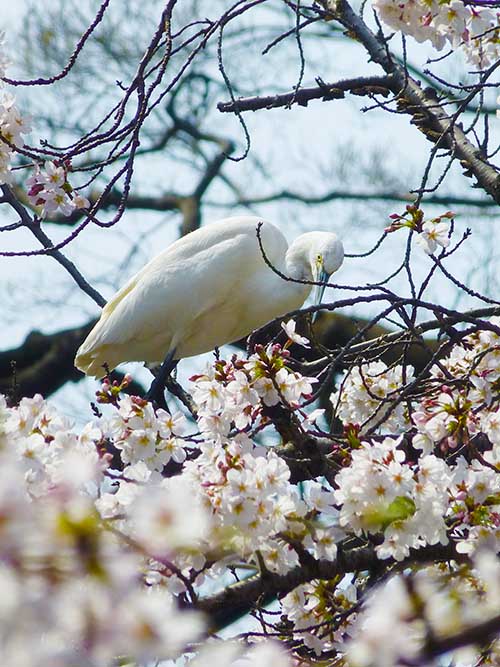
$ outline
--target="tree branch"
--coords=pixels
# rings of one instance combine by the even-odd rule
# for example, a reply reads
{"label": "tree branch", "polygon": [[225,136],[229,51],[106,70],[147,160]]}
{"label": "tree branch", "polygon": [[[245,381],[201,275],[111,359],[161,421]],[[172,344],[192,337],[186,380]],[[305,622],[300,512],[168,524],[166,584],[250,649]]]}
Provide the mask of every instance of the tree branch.
{"label": "tree branch", "polygon": [[10,396],[15,400],[22,396],[32,396],[37,393],[47,396],[56,391],[67,382],[77,382],[83,377],[82,373],[75,368],[73,362],[76,351],[82,341],[90,331],[96,321],[92,321],[85,325],[51,334],[43,334],[37,331],[32,331],[18,348],[0,352],[0,392]]}
{"label": "tree branch", "polygon": [[411,550],[410,557],[399,563],[391,559],[380,561],[373,546],[353,548],[345,551],[340,547],[335,561],[308,559],[307,563],[297,566],[285,574],[277,574],[268,571],[248,578],[227,587],[220,592],[201,598],[195,606],[210,617],[212,632],[228,625],[249,611],[263,598],[267,600],[285,595],[301,584],[317,579],[327,580],[358,571],[371,571],[379,568],[383,564],[386,570],[395,565],[400,569],[416,563],[422,564],[452,560],[467,560],[463,555],[457,554],[453,542],[445,546],[439,545],[428,546],[417,550]]}
{"label": "tree branch", "polygon": [[385,41],[375,35],[355,12],[346,0],[326,0],[325,4],[334,14],[336,19],[357,39],[362,43],[373,61],[381,66],[388,76],[392,90],[396,94],[401,110],[411,115],[416,126],[433,142],[448,148],[453,156],[459,159],[465,170],[475,177],[479,186],[485,190],[496,202],[500,204],[500,175],[495,167],[487,161],[481,150],[470,142],[460,124],[445,113],[438,102],[436,93],[430,94],[422,89],[420,83],[411,77],[408,71],[395,61],[387,49]]}
{"label": "tree branch", "polygon": [[[217,203],[218,206],[232,208],[237,204],[243,206],[255,206],[285,200],[311,205],[325,204],[334,201],[359,201],[363,202],[380,201],[390,201],[408,203],[415,201],[415,194],[402,192],[389,191],[375,192],[359,192],[333,189],[323,194],[314,195],[304,194],[288,190],[283,190],[266,195],[251,197],[243,197],[226,204]],[[424,197],[421,204],[437,205],[445,207],[458,206],[467,206],[481,208],[497,208],[497,203],[486,197],[467,197],[452,195],[437,195],[433,194]]]}
{"label": "tree branch", "polygon": [[[38,393],[47,396],[55,392],[68,382],[79,382],[84,376],[74,365],[74,357],[79,346],[95,324],[95,319],[82,326],[50,334],[46,334],[36,331],[31,332],[22,344],[17,348],[0,352],[0,393],[8,395],[13,402],[24,396],[32,396]],[[145,390],[139,383],[132,381],[127,388],[126,393],[143,396]],[[113,379],[121,379],[123,374],[115,370],[112,375]]]}
{"label": "tree branch", "polygon": [[[12,362],[16,363],[19,388],[23,395],[31,395],[38,392],[46,396],[56,391],[68,381],[77,381],[84,376],[73,368],[73,361],[76,351],[94,324],[94,320],[86,325],[51,334],[31,333],[20,347],[0,352],[0,392],[8,392],[12,386]],[[349,349],[349,356],[375,355],[382,349],[380,358],[387,363],[393,363],[401,353],[404,345],[407,349],[407,362],[414,366],[417,371],[424,367],[437,345],[436,340],[425,340],[426,348],[420,347],[418,339],[414,344],[405,337],[405,331],[391,331],[376,323],[365,332],[366,341],[352,345]],[[330,304],[322,304],[326,311],[321,313],[315,324],[316,337],[321,344],[330,349],[345,347],[359,330],[366,328],[370,320],[348,316],[328,311]],[[441,329],[461,321],[470,322],[475,318],[488,317],[500,313],[499,307],[472,310],[428,321],[414,327],[413,335],[417,337],[430,331]],[[307,361],[300,365],[301,372],[308,375],[318,372],[330,363],[329,357],[314,358],[306,357]],[[60,365],[48,366],[50,353]],[[247,341],[243,340],[238,343],[244,348]],[[50,379],[45,375],[50,367]]]}
{"label": "tree branch", "polygon": [[259,97],[239,98],[234,101],[218,103],[217,107],[220,112],[225,113],[251,111],[284,107],[290,108],[293,104],[306,107],[311,100],[320,99],[324,101],[345,98],[345,92],[350,92],[359,95],[365,95],[380,94],[386,96],[393,89],[388,77],[373,76],[371,77],[360,77],[341,80],[334,83],[327,83],[319,81],[317,86],[309,88],[302,88],[298,90],[280,94]]}
{"label": "tree branch", "polygon": [[53,243],[40,226],[28,213],[24,207],[16,198],[10,187],[2,184],[1,188],[3,196],[3,201],[9,204],[16,212],[20,217],[22,224],[36,237],[43,247],[49,250],[48,254],[54,258],[58,263],[62,265],[71,276],[83,292],[84,292],[100,306],[103,307],[106,303],[104,297],[88,283],[74,264],[59,250],[53,248]]}
{"label": "tree branch", "polygon": [[489,642],[500,634],[500,614],[487,620],[460,631],[455,634],[446,637],[440,638],[433,637],[428,639],[427,644],[419,657],[407,664],[411,665],[422,665],[427,664],[431,660],[447,653],[469,645],[483,646]]}

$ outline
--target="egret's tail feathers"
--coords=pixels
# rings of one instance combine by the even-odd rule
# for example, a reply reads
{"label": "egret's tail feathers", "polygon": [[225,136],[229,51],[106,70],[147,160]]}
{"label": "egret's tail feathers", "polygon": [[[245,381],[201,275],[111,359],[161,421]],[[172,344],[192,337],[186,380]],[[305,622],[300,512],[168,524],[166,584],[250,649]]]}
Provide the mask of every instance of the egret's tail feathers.
{"label": "egret's tail feathers", "polygon": [[122,360],[116,357],[116,353],[114,353],[112,345],[102,345],[94,348],[86,346],[86,340],[83,345],[78,349],[75,359],[75,366],[87,375],[100,379],[106,375],[106,371],[105,364],[111,372]]}
{"label": "egret's tail feathers", "polygon": [[75,366],[84,373],[89,376],[92,376],[98,379],[102,378],[106,373],[101,358],[96,356],[95,352],[82,353],[78,352],[75,358]]}

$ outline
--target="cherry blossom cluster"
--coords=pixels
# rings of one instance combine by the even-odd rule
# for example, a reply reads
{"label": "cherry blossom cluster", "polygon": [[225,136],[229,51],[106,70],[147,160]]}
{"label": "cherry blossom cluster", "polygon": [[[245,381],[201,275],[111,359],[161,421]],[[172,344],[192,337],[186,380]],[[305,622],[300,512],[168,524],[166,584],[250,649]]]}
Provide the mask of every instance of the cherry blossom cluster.
{"label": "cherry blossom cluster", "polygon": [[478,67],[483,68],[493,64],[499,57],[498,37],[500,29],[497,13],[494,8],[482,7],[477,4],[467,4],[459,0],[373,0],[373,5],[382,21],[391,28],[412,36],[418,42],[428,41],[439,51],[446,45],[454,49],[461,48],[469,62]]}
{"label": "cherry blossom cluster", "polygon": [[[193,612],[180,613],[174,599],[165,587],[147,585],[141,573],[144,567],[143,544],[131,549],[111,523],[101,521],[95,503],[112,480],[107,477],[110,464],[109,455],[102,455],[103,431],[92,422],[78,435],[74,433],[68,420],[60,415],[40,397],[23,398],[17,407],[9,408],[3,396],[0,400],[0,456],[3,473],[0,487],[1,537],[0,555],[2,654],[10,664],[33,666],[88,664],[112,664],[117,655],[126,655],[137,660],[151,660],[159,656],[174,657],[190,642],[198,638],[203,628],[202,618]],[[172,526],[179,524],[180,507],[171,510]],[[177,532],[178,543],[183,540]]]}
{"label": "cherry blossom cluster", "polygon": [[[417,400],[397,402],[397,393],[411,382],[414,371],[406,366],[406,379],[398,365],[389,370],[382,362],[367,362],[349,371],[331,400],[342,421],[351,445],[351,462],[336,475],[335,506],[340,505],[340,524],[351,528],[357,535],[364,532],[383,533],[385,541],[376,547],[379,558],[406,558],[411,550],[427,544],[446,543],[451,536],[461,553],[470,553],[482,543],[496,544],[500,536],[499,526],[500,480],[495,468],[500,460],[500,391],[498,358],[500,353],[499,318],[491,318],[491,330],[484,330],[467,336],[452,348],[452,353],[433,367],[426,394]],[[466,444],[476,454],[470,462],[463,456],[454,457],[452,465],[446,462],[447,455]],[[376,432],[401,434],[405,436],[380,438],[364,434],[378,425]]]}
{"label": "cherry blossom cluster", "polygon": [[[500,318],[493,318],[481,330],[466,336],[451,348],[451,352],[432,368],[424,395],[405,401],[405,409],[398,412],[398,392],[391,383],[395,376],[400,382],[399,391],[410,386],[414,372],[407,367],[405,378],[398,365],[389,369],[380,362],[366,362],[348,372],[331,401],[344,423],[344,434],[350,450],[350,461],[336,474],[333,505],[340,509],[339,525],[361,537],[372,534],[375,544],[375,551],[380,559],[403,560],[423,547],[453,543],[457,553],[473,559],[473,564],[461,565],[451,560],[447,565],[422,568],[410,576],[392,578],[367,599],[362,612],[349,628],[350,639],[344,646],[349,664],[355,667],[385,667],[406,664],[437,664],[425,652],[429,636],[438,641],[498,615],[498,591],[500,576],[497,554],[500,549],[500,476],[498,472],[500,437],[500,384],[499,380]],[[466,648],[452,654],[459,665],[479,664],[476,648]],[[486,664],[496,664],[499,650],[498,643],[492,643]],[[315,619],[320,629],[331,614],[331,608],[323,606],[321,618]],[[393,437],[383,437],[378,434],[391,432],[386,426],[391,417]],[[298,604],[291,618],[303,618],[297,608],[309,606]]]}
{"label": "cherry blossom cluster", "polygon": [[345,376],[338,391],[333,393],[330,398],[337,416],[341,419],[344,424],[356,424],[358,431],[365,432],[373,428],[390,433],[401,433],[408,429],[410,422],[406,405],[400,401],[391,412],[388,407],[399,395],[401,387],[413,380],[413,368],[397,365],[390,368],[382,361],[374,361],[353,367]]}
{"label": "cherry blossom cluster", "polygon": [[[441,363],[431,370],[434,377],[444,382],[446,378],[445,371],[451,376],[459,378],[467,386],[469,399],[476,408],[485,408],[490,412],[498,407],[500,371],[500,317],[491,317],[488,322],[489,328],[485,327],[476,332],[466,336],[460,344],[454,345],[449,355],[443,359]],[[493,441],[497,440],[491,431]]]}
{"label": "cherry blossom cluster", "polygon": [[[306,551],[314,558],[335,560],[338,541],[346,534],[340,527],[332,493],[322,480],[308,481],[301,492],[290,481],[290,469],[274,449],[257,444],[256,435],[271,424],[264,411],[277,405],[292,406],[305,433],[322,411],[305,412],[299,404],[311,394],[313,383],[289,368],[287,347],[276,345],[258,349],[248,360],[217,361],[205,374],[194,377],[191,391],[197,412],[199,435],[186,436],[186,425],[179,414],[171,416],[141,399],[119,395],[121,387],[105,383],[98,395],[101,404],[112,403],[115,411],[109,418],[101,418],[100,427],[113,442],[126,468],[115,479],[112,490],[102,495],[95,503],[102,517],[113,520],[121,533],[145,546],[149,555],[147,577],[176,594],[186,593],[187,578],[197,587],[209,578],[217,579],[226,567],[244,560],[251,567],[284,574],[300,564],[299,554]],[[190,523],[182,516],[175,530],[183,533],[180,541],[172,529],[172,507],[173,498],[184,507],[195,504],[200,510],[204,508],[209,514],[196,525],[196,513]],[[171,479],[163,479],[160,472],[169,462],[173,451],[176,463],[183,463],[181,475]],[[307,346],[307,341],[296,333],[288,322],[284,328],[291,341]],[[160,567],[168,554],[170,568]],[[316,638],[316,650],[320,653],[320,640]]]}
{"label": "cherry blossom cluster", "polygon": [[[497,448],[500,444],[500,415],[499,410],[500,388],[500,318],[494,317],[489,321],[490,328],[466,336],[460,344],[454,345],[450,354],[431,369],[434,387],[418,404],[412,415],[412,419],[418,431],[413,440],[415,446],[423,451],[428,452],[437,447],[445,451],[479,439],[481,433],[488,437],[489,445],[484,457],[492,466],[497,463]],[[454,382],[450,383],[448,378],[453,378]]]}
{"label": "cherry blossom cluster", "polygon": [[351,584],[341,587],[334,581],[315,581],[299,586],[281,600],[281,608],[288,621],[293,624],[294,639],[303,642],[305,647],[312,649],[317,656],[341,646],[348,640],[357,617],[356,613],[349,613],[357,602],[357,587]]}
{"label": "cherry blossom cluster", "polygon": [[[394,577],[365,600],[367,582],[361,573],[350,579],[311,580],[281,598],[279,619],[270,620],[275,633],[288,636],[295,647],[319,658],[333,654],[355,666],[400,665],[400,659],[416,659],[425,649],[425,626],[415,608],[416,595],[425,600],[425,619],[439,637],[495,615],[497,569],[482,567],[500,548],[500,422],[499,319],[493,318],[480,331],[464,336],[430,372],[425,394],[412,397],[413,370],[372,360],[348,370],[330,401],[344,425],[343,435],[329,437],[332,475],[294,483],[287,459],[288,443],[277,441],[273,418],[286,411],[302,438],[327,437],[317,423],[323,419],[311,401],[316,382],[292,369],[289,346],[310,344],[289,321],[283,326],[288,342],[257,348],[251,357],[216,361],[205,373],[194,376],[190,390],[196,422],[177,412],[171,413],[126,392],[130,378],[113,383],[106,379],[97,393],[96,417],[77,434],[69,421],[39,396],[9,407],[3,397],[0,402],[0,457],[4,472],[0,489],[0,582],[6,594],[0,609],[5,618],[24,618],[1,646],[13,664],[68,666],[84,658],[90,664],[110,664],[118,654],[142,661],[177,657],[204,632],[204,620],[193,611],[179,612],[178,601],[187,602],[241,565],[257,574],[287,575],[312,559],[334,564],[346,543],[370,543],[381,564],[402,561],[422,549],[453,544],[459,557],[476,563],[462,566],[451,560],[444,569],[433,565],[420,570],[408,592],[406,577]],[[212,657],[221,665],[292,666],[292,659],[277,646],[263,644],[243,653],[240,644],[207,644],[189,662],[195,667]],[[33,638],[44,635],[43,651],[32,651]],[[402,387],[408,391],[405,400],[398,400]],[[489,587],[483,605],[481,587]]]}
{"label": "cherry blossom cluster", "polygon": [[[11,664],[37,667],[114,664],[118,655],[141,664],[160,659],[176,658],[192,642],[198,640],[206,628],[202,616],[193,611],[180,611],[175,598],[186,586],[175,586],[172,570],[178,571],[172,560],[193,568],[201,542],[206,541],[212,524],[210,515],[196,500],[189,474],[166,479],[157,470],[170,460],[185,460],[176,447],[171,448],[169,458],[160,458],[164,446],[168,449],[184,425],[180,415],[172,416],[137,398],[123,397],[118,392],[128,385],[127,379],[120,385],[105,383],[97,395],[101,403],[113,403],[113,415],[99,417],[75,434],[69,421],[39,396],[23,399],[16,407],[9,407],[4,397],[0,396],[0,461],[3,473],[0,489],[0,584],[2,591],[0,618],[2,655]],[[263,643],[246,652],[240,645],[220,643],[205,646],[191,664],[195,667],[209,655],[226,667],[249,665],[292,667],[292,662],[280,647]],[[109,451],[110,438],[127,463],[122,469]],[[155,445],[151,445],[151,431],[155,432]],[[145,460],[137,460],[142,447]]]}
{"label": "cherry blossom cluster", "polygon": [[[429,566],[416,571],[408,581],[399,575],[394,576],[375,590],[351,629],[351,639],[346,646],[349,663],[353,667],[383,667],[413,664],[436,664],[432,659],[432,648],[426,656],[426,638],[430,635],[435,646],[442,640],[500,614],[500,566],[497,556],[490,550],[481,550],[475,556],[471,565],[453,563],[446,566]],[[458,648],[447,654],[447,663],[459,665],[496,665],[500,656],[500,643],[494,640],[480,660],[477,647]]]}
{"label": "cherry blossom cluster", "polygon": [[500,504],[500,479],[495,470],[476,461],[470,464],[461,456],[452,466],[433,454],[421,455],[415,463],[408,462],[402,439],[385,438],[381,443],[361,443],[360,448],[352,451],[352,464],[340,471],[336,478],[337,489],[334,493],[336,503],[341,505],[340,525],[352,529],[358,536],[364,533],[383,534],[384,540],[375,548],[380,559],[391,558],[402,560],[410,555],[410,550],[439,543],[447,544],[450,538],[456,542],[457,552],[472,553],[479,543],[496,544],[500,538],[498,509]]}
{"label": "cherry blossom cluster", "polygon": [[[329,664],[364,667],[434,664],[440,641],[500,615],[500,318],[492,318],[473,333],[455,332],[438,362],[420,379],[410,366],[376,360],[352,362],[330,397],[329,411],[317,408],[322,383],[297,371],[289,351],[292,345],[310,348],[309,340],[296,332],[295,321],[283,322],[280,334],[287,342],[255,347],[252,356],[217,360],[207,371],[194,376],[183,401],[191,413],[165,410],[140,397],[128,395],[129,376],[120,383],[105,379],[97,395],[93,420],[77,432],[70,421],[39,395],[12,406],[0,395],[0,650],[5,664],[32,667],[109,666],[119,664],[155,664],[172,659],[194,667],[289,667],[307,664]],[[384,24],[438,48],[460,49],[474,66],[484,68],[500,60],[499,14],[493,9],[453,0],[374,0],[373,5]],[[240,592],[246,576],[263,586],[258,599],[251,599],[265,632],[281,639],[283,646],[264,640],[248,647],[250,632],[243,642],[205,641],[211,622],[195,609],[215,590],[235,581]],[[28,163],[27,198],[41,219],[90,209],[90,202],[73,187],[74,167],[69,159]],[[2,90],[0,94],[0,184],[12,183],[15,152],[37,157],[24,143],[31,121],[18,110],[15,98]],[[423,253],[446,252],[454,230],[451,211],[427,220],[419,207],[408,205],[404,214],[392,214],[388,233],[407,227]],[[449,659],[464,665],[500,663],[500,644],[494,641],[487,647],[456,650]],[[267,613],[264,607],[268,582],[278,582],[275,604]],[[0,32],[0,77],[5,77],[9,62]],[[363,568],[369,557],[376,564],[369,577]],[[348,565],[361,552],[361,566]]]}
{"label": "cherry blossom cluster", "polygon": [[12,180],[11,167],[11,163],[13,154],[16,147],[22,147],[24,144],[23,135],[31,131],[29,118],[21,115],[15,103],[15,98],[11,95],[5,92],[0,92],[0,184],[8,183]]}
{"label": "cherry blossom cluster", "polygon": [[384,230],[389,233],[393,232],[405,227],[417,232],[416,242],[423,249],[426,254],[431,255],[437,250],[438,246],[444,249],[448,247],[450,243],[451,228],[450,222],[455,215],[450,211],[431,219],[425,219],[423,210],[413,205],[407,205],[405,213],[401,215],[396,213],[389,216],[393,222]]}
{"label": "cherry blossom cluster", "polygon": [[263,408],[281,404],[293,408],[298,407],[301,398],[310,396],[317,379],[305,377],[289,369],[285,364],[290,352],[279,345],[271,345],[266,348],[259,346],[257,352],[246,361],[237,360],[233,363],[224,362],[216,363],[214,368],[208,374],[192,378],[196,380],[193,391],[193,398],[196,404],[199,417],[198,422],[201,432],[208,437],[219,439],[228,435],[232,425],[240,432],[251,424],[256,425],[262,420]]}
{"label": "cherry blossom cluster", "polygon": [[[252,436],[270,424],[265,410],[279,404],[294,409],[305,432],[323,411],[314,411],[308,414],[299,408],[301,400],[310,396],[315,379],[305,377],[287,367],[288,351],[279,345],[261,347],[246,361],[235,358],[230,362],[220,361],[205,375],[195,376],[192,394],[197,409],[199,429],[204,438],[200,445],[201,455],[184,466],[185,472],[190,477],[216,522],[216,530],[212,530],[212,550],[223,542],[225,548],[256,563],[260,557],[269,571],[284,573],[299,564],[298,552],[291,545],[291,541],[298,541],[315,557],[335,558],[339,532],[337,517],[319,527],[310,519],[324,510],[336,515],[334,508],[325,506],[321,484],[312,481],[302,499],[296,486],[290,483],[290,469],[272,448],[260,446]],[[290,341],[307,344],[307,340],[295,333],[289,322],[285,328]],[[290,538],[289,544],[283,536]]]}
{"label": "cherry blossom cluster", "polygon": [[72,187],[68,180],[68,171],[70,164],[53,161],[45,161],[43,168],[37,166],[34,173],[25,181],[28,189],[28,199],[32,205],[38,209],[42,218],[57,213],[67,216],[77,209],[87,209],[90,205],[89,201]]}
{"label": "cherry blossom cluster", "polygon": [[[189,475],[216,523],[216,529],[211,531],[212,542],[207,545],[209,553],[224,547],[226,564],[237,555],[248,563],[281,575],[300,565],[301,557],[306,552],[315,558],[335,561],[338,544],[347,535],[340,525],[332,489],[324,479],[305,481],[300,492],[296,485],[290,483],[290,469],[272,448],[260,446],[250,436],[266,426],[266,409],[278,405],[293,409],[300,425],[306,432],[323,411],[315,410],[308,414],[301,408],[300,401],[309,398],[315,379],[303,377],[287,368],[287,344],[283,347],[277,345],[261,348],[245,362],[234,357],[231,362],[219,361],[207,374],[195,377],[192,392],[198,413],[198,425],[204,437],[200,456],[185,464],[185,474]],[[281,601],[282,614],[293,627],[293,636],[319,656],[339,642],[347,633],[351,618],[330,632],[325,630],[333,600],[340,614],[352,606],[356,590],[336,590],[336,583],[326,588],[323,581],[300,586]],[[296,333],[294,324],[289,322],[282,325],[290,342],[308,347],[308,340]],[[220,565],[208,573],[220,573]]]}
{"label": "cherry blossom cluster", "polygon": [[[162,409],[154,410],[152,404],[135,396],[124,396],[118,400],[116,404],[117,410],[108,423],[108,433],[116,447],[120,452],[121,461],[125,465],[143,463],[149,470],[161,472],[171,460],[181,464],[186,457],[184,442],[181,437],[186,427],[186,419],[179,411],[173,415]],[[108,390],[109,385],[104,384],[100,394],[101,398]]]}
{"label": "cherry blossom cluster", "polygon": [[290,471],[287,465],[271,450],[256,447],[246,438],[236,436],[223,445],[215,441],[204,443],[200,457],[185,466],[186,473],[213,516],[215,526],[211,534],[211,549],[224,547],[227,552],[254,560],[259,550],[268,570],[284,573],[299,563],[297,553],[277,535],[295,528],[298,533],[303,531],[301,520],[305,515],[306,508],[300,499],[296,489],[289,481]]}
{"label": "cherry blossom cluster", "polygon": [[407,462],[401,439],[385,438],[381,442],[361,443],[360,447],[352,452],[352,464],[341,470],[336,477],[337,488],[334,493],[336,503],[341,505],[340,516],[340,526],[348,526],[357,536],[364,533],[383,534],[385,540],[375,548],[380,559],[391,558],[402,560],[409,555],[411,548],[417,549],[428,544],[448,543],[445,519],[449,503],[449,489],[452,483],[452,472],[444,461],[430,454],[419,458],[417,465]]}

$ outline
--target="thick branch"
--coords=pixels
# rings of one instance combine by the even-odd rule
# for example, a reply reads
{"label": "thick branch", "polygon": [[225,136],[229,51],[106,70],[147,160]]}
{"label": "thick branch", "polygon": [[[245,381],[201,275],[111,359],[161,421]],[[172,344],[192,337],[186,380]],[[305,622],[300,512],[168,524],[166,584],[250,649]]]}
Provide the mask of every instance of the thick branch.
{"label": "thick branch", "polygon": [[[50,334],[46,334],[36,331],[31,332],[22,344],[17,348],[0,352],[0,393],[6,394],[14,401],[23,396],[32,396],[37,393],[47,396],[53,393],[68,382],[76,382],[82,379],[84,375],[74,367],[74,357],[79,346],[95,324],[95,319],[82,326]],[[143,395],[145,389],[134,381],[127,389],[127,393]],[[121,378],[122,374],[115,371],[114,378]]]}
{"label": "thick branch", "polygon": [[[455,93],[451,87],[445,85],[444,83],[440,84],[437,81],[428,70],[423,70],[415,65],[407,61],[405,62],[401,58],[396,58],[400,65],[404,66],[406,63],[406,67],[418,81],[422,81],[427,84],[438,93],[440,99],[446,98],[447,101],[455,105],[462,107],[465,112],[477,114],[478,110],[477,106],[471,103],[464,106],[464,100],[459,97]],[[497,107],[492,105],[486,105],[483,100],[480,106],[481,113],[491,115],[496,115]]]}
{"label": "thick branch", "polygon": [[37,393],[47,396],[56,391],[67,382],[74,382],[80,380],[83,376],[74,366],[73,360],[78,347],[90,330],[95,322],[93,321],[83,326],[51,334],[43,334],[37,331],[32,331],[18,348],[5,351],[0,353],[0,393],[4,393],[15,398],[22,396],[32,396]]}
{"label": "thick branch", "polygon": [[433,638],[429,640],[425,649],[420,656],[416,659],[414,664],[423,665],[428,663],[428,661],[447,653],[469,645],[483,646],[500,635],[500,614],[487,620],[460,631],[453,635],[441,638]]}
{"label": "thick branch", "polygon": [[[208,615],[212,624],[212,630],[216,630],[229,624],[252,609],[262,599],[285,595],[301,584],[317,579],[327,580],[353,572],[379,570],[382,565],[387,569],[396,564],[393,560],[380,561],[373,546],[368,546],[344,551],[339,547],[337,559],[333,561],[311,559],[306,563],[296,567],[286,574],[277,574],[267,571],[231,585],[219,592],[199,600],[196,606]],[[397,566],[406,567],[416,563],[441,562],[464,557],[456,554],[454,544],[450,542],[447,546],[437,545],[411,551],[410,557]]]}
{"label": "thick branch", "polygon": [[320,99],[324,101],[345,98],[345,92],[361,95],[377,94],[388,95],[392,87],[388,77],[360,77],[341,80],[334,83],[319,82],[317,86],[309,88],[303,88],[298,90],[280,94],[260,97],[239,98],[234,101],[218,103],[217,107],[219,111],[224,113],[233,112],[256,111],[262,109],[269,109],[283,107],[291,107],[294,103],[305,107],[311,100]]}
{"label": "thick branch", "polygon": [[389,78],[393,92],[397,95],[400,108],[413,117],[413,121],[417,126],[430,140],[448,148],[454,156],[458,158],[465,169],[476,178],[478,183],[496,202],[500,204],[500,176],[496,168],[487,161],[481,150],[470,142],[464,132],[461,125],[447,115],[437,101],[437,95],[423,90],[419,82],[412,78],[406,69],[396,62],[387,49],[385,41],[374,34],[360,17],[345,0],[328,0],[327,4],[335,16],[350,33],[363,44],[373,61],[381,66]]}

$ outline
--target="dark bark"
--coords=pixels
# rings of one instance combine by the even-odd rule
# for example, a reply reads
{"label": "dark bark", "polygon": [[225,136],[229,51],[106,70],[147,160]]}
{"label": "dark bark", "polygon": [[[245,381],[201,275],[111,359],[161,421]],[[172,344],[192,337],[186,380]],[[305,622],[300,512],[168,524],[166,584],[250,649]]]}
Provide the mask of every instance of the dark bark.
{"label": "dark bark", "polygon": [[[68,382],[77,382],[85,376],[74,366],[74,359],[76,351],[95,323],[95,319],[82,326],[49,334],[45,334],[38,331],[31,332],[20,346],[16,348],[0,352],[0,393],[6,394],[11,402],[17,402],[20,398],[25,396],[30,397],[38,393],[46,397],[52,394]],[[145,389],[138,383],[134,382],[126,389],[129,393],[142,395]],[[112,378],[117,379],[123,378],[123,374],[114,371]]]}
{"label": "dark bark", "polygon": [[[216,631],[230,624],[248,612],[257,605],[261,606],[274,597],[285,595],[301,584],[317,579],[327,580],[350,573],[362,571],[379,571],[381,563],[372,545],[345,550],[340,547],[335,561],[308,559],[308,562],[297,566],[284,575],[266,571],[226,587],[222,591],[201,599],[195,606],[208,616],[212,631]],[[467,560],[464,556],[456,554],[454,543],[443,545],[428,546],[418,550],[411,550],[410,556],[399,564],[391,559],[384,561],[384,571],[395,565],[401,569],[416,563],[421,564],[454,560]]]}

